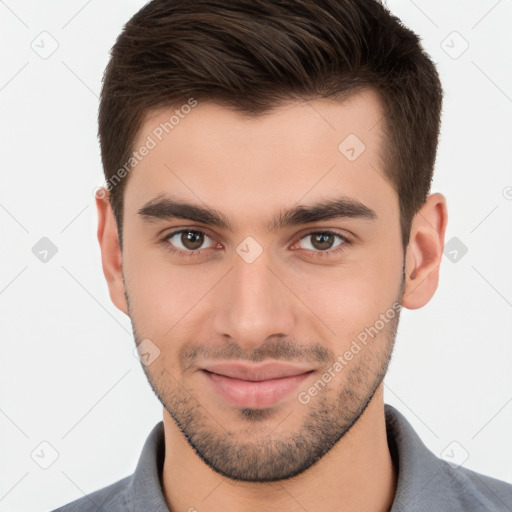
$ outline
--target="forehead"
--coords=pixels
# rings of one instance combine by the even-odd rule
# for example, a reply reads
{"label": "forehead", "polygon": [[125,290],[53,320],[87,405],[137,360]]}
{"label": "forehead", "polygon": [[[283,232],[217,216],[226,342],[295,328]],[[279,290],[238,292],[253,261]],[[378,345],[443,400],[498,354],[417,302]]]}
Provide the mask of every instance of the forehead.
{"label": "forehead", "polygon": [[270,216],[276,209],[338,196],[353,197],[377,210],[396,203],[397,199],[394,189],[385,177],[381,161],[383,110],[377,94],[369,90],[351,96],[344,101],[318,100],[291,102],[257,117],[247,117],[225,107],[210,102],[198,102],[195,106],[186,108],[178,106],[153,112],[146,118],[133,147],[139,154],[144,146],[148,148],[130,172],[125,192],[125,212],[134,212],[150,199],[166,193],[190,202],[207,204],[229,215],[250,214],[250,218]]}

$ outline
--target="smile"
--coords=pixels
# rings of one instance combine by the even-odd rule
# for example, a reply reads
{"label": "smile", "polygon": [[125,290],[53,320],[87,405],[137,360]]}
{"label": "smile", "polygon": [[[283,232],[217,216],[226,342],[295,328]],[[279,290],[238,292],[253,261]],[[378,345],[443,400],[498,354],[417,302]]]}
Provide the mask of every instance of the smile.
{"label": "smile", "polygon": [[236,407],[258,409],[271,407],[290,394],[305,380],[312,374],[314,370],[285,365],[278,363],[267,364],[256,366],[234,365],[230,364],[209,366],[207,370],[202,368],[201,372],[205,377],[209,386],[228,403]]}

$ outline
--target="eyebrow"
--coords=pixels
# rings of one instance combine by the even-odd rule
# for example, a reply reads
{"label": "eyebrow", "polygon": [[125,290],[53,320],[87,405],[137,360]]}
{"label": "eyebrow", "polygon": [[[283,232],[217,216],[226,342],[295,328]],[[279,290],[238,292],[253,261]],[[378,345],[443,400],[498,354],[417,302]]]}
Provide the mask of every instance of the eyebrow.
{"label": "eyebrow", "polygon": [[[309,205],[299,205],[287,210],[278,212],[267,225],[268,231],[275,231],[290,226],[294,226],[321,221],[345,218],[354,218],[366,220],[374,220],[378,218],[376,212],[359,201],[346,197],[328,199]],[[146,203],[136,212],[147,222],[161,220],[184,219],[233,231],[233,225],[227,217],[217,210],[207,207],[180,201],[160,195]]]}

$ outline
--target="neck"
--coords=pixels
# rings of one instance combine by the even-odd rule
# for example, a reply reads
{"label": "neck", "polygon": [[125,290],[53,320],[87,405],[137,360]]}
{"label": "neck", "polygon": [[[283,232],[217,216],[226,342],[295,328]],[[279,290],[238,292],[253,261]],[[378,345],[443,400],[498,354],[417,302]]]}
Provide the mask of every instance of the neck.
{"label": "neck", "polygon": [[258,512],[263,509],[272,512],[302,512],[306,510],[316,510],[353,512],[387,512],[391,507],[395,492],[397,475],[388,448],[384,413],[383,388],[382,383],[364,413],[346,435],[317,463],[301,474],[285,480],[267,483],[237,482],[216,473],[199,458],[187,442],[169,414],[164,409],[164,426],[166,451],[162,478],[164,494],[171,512],[206,510],[210,512]]}

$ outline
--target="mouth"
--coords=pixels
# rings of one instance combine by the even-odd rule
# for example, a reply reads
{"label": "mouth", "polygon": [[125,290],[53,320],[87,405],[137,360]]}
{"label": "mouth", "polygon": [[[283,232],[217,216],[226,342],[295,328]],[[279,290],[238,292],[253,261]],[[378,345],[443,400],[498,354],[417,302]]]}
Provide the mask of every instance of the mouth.
{"label": "mouth", "polygon": [[216,394],[232,406],[243,408],[259,409],[271,407],[290,394],[303,382],[315,372],[313,369],[276,362],[277,363],[265,363],[257,365],[237,364],[214,364],[208,365],[200,371]]}

